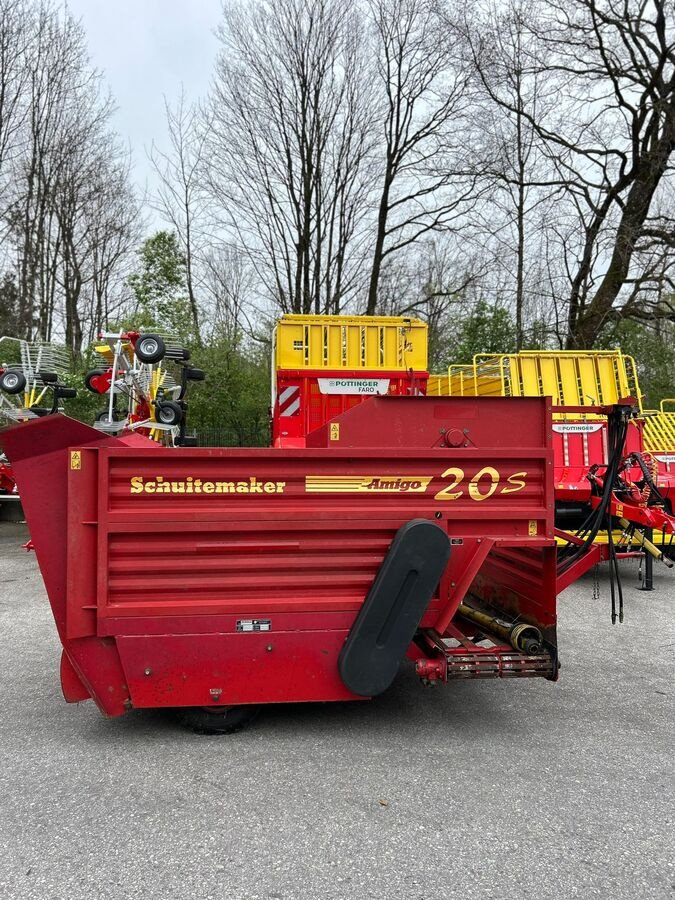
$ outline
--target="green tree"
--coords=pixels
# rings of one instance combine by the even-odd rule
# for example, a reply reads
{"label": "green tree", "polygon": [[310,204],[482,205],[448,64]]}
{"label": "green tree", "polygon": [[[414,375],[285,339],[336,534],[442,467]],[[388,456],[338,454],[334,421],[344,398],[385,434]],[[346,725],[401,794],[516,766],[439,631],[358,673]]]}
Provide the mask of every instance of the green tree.
{"label": "green tree", "polygon": [[625,320],[618,320],[603,330],[596,345],[596,349],[606,349],[619,348],[625,354],[633,357],[636,362],[640,386],[644,396],[644,407],[657,408],[662,399],[675,397],[675,328],[672,323],[658,322],[659,328],[651,327],[637,321]]}
{"label": "green tree", "polygon": [[187,289],[187,274],[185,254],[181,251],[175,232],[158,231],[144,242],[138,254],[140,269],[129,277],[129,283],[136,301],[136,307],[131,325],[136,328],[156,328],[170,333],[188,344],[201,344],[197,314],[191,307]]}
{"label": "green tree", "polygon": [[270,366],[269,352],[256,346],[246,347],[225,338],[220,338],[201,348],[195,355],[195,364],[204,369],[209,383],[202,389],[196,389],[189,395],[188,431],[195,430],[203,439],[207,432],[213,432],[218,442],[242,446],[253,445],[265,445],[269,444]]}
{"label": "green tree", "polygon": [[18,336],[19,302],[19,293],[15,278],[9,273],[5,273],[0,282],[0,336],[4,335],[13,337]]}
{"label": "green tree", "polygon": [[480,300],[469,314],[459,320],[457,324],[453,357],[449,362],[470,363],[476,354],[504,353],[515,353],[517,342],[517,331],[515,321],[507,309]]}

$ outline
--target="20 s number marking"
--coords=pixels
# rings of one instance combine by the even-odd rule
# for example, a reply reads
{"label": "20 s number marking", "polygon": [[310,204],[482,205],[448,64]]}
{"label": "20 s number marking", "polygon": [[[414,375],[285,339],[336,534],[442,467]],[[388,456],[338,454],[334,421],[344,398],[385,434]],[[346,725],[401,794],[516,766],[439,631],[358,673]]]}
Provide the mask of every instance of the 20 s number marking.
{"label": "20 s number marking", "polygon": [[[507,494],[518,492],[526,486],[527,471],[517,472],[505,478],[504,483],[499,471],[491,466],[485,466],[473,475],[467,486],[469,496],[475,501],[480,502],[488,499],[496,493]],[[466,477],[463,469],[459,467],[450,467],[443,472],[441,478],[449,479],[449,483],[434,495],[434,500],[450,501],[459,499],[466,492],[463,483]]]}

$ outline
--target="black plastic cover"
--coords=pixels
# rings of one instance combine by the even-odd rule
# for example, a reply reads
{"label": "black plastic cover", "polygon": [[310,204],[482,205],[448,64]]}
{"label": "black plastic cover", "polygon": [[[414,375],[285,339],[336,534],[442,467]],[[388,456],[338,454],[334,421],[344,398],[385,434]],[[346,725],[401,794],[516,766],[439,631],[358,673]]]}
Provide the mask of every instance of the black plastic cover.
{"label": "black plastic cover", "polygon": [[374,696],[382,693],[391,685],[450,558],[450,543],[447,533],[435,524],[425,519],[415,519],[401,526],[395,536],[341,652],[338,663],[340,675],[345,684],[352,692],[361,696]]}

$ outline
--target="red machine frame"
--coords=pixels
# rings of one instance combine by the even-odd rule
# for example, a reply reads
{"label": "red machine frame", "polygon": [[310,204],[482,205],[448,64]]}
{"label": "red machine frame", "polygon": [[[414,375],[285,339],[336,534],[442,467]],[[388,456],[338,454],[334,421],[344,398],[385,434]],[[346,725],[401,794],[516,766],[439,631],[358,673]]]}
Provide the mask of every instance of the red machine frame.
{"label": "red machine frame", "polygon": [[[309,370],[280,370],[274,373],[275,387],[272,411],[272,443],[274,447],[304,447],[309,434],[343,413],[364,401],[383,394],[398,396],[414,396],[425,393],[428,372],[416,372],[355,370],[351,371]],[[322,393],[321,382],[370,386],[371,393]],[[387,382],[386,389],[378,393],[377,383]]]}

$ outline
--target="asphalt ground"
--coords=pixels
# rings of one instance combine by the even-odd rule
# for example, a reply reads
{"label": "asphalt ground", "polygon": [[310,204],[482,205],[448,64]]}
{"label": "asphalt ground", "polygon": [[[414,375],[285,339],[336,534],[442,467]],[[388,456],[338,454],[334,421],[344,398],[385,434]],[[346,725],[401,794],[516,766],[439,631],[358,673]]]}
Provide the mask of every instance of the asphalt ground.
{"label": "asphalt ground", "polygon": [[674,761],[675,575],[657,567],[653,594],[637,591],[636,563],[623,563],[627,622],[611,627],[606,573],[600,576],[602,597],[594,601],[591,577],[570,588],[560,599],[559,637],[563,670],[557,685],[543,680],[465,682],[425,690],[407,669],[384,697],[369,703],[278,707],[268,710],[246,731],[227,737],[204,737],[185,732],[163,713],[136,711],[119,720],[104,720],[92,704],[65,705],[58,683],[59,646],[35,558],[19,548],[25,532],[19,525],[0,524],[0,897],[27,900],[107,900],[113,898],[236,900],[315,898],[376,898],[389,900],[599,898],[653,900],[675,896]]}

